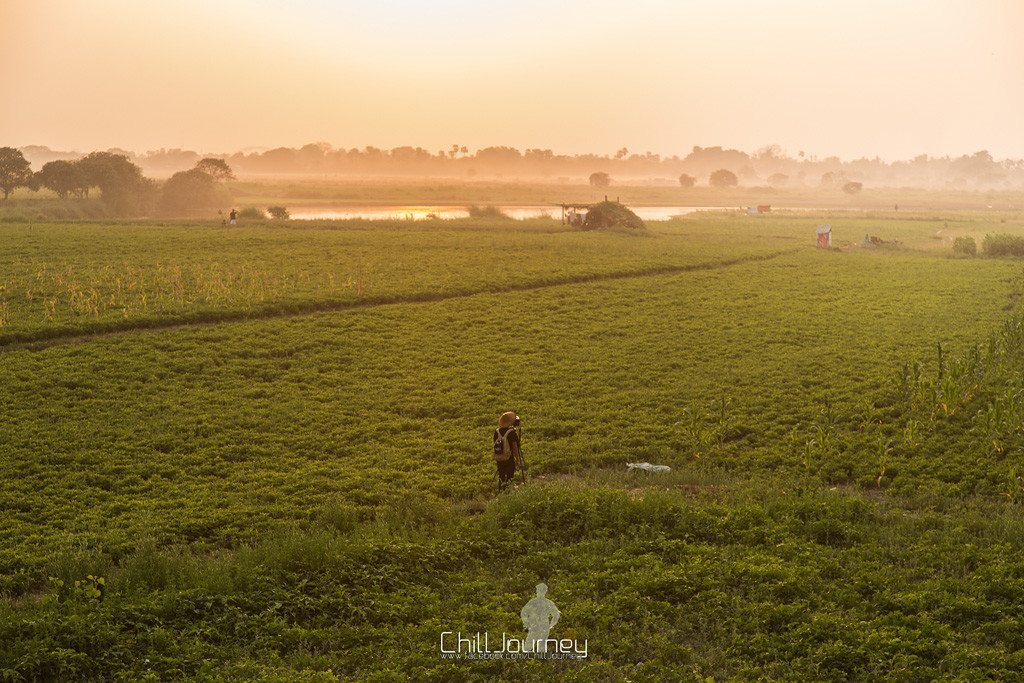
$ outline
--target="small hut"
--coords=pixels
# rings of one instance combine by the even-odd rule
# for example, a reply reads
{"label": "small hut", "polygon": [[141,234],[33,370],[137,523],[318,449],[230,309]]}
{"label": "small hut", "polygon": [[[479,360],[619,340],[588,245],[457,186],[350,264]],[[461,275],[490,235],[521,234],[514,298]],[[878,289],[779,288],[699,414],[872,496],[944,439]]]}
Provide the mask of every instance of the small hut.
{"label": "small hut", "polygon": [[816,230],[817,242],[817,248],[830,248],[832,245],[831,224],[823,224],[818,226]]}
{"label": "small hut", "polygon": [[585,224],[588,212],[591,207],[591,204],[561,204],[562,214],[562,224],[566,224],[576,227],[581,227]]}

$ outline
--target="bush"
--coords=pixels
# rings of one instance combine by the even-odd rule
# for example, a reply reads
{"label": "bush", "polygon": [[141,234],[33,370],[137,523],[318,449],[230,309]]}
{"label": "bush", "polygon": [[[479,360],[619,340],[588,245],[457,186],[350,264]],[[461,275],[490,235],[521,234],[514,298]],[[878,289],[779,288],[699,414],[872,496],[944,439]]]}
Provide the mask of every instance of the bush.
{"label": "bush", "polygon": [[679,176],[678,181],[681,187],[686,188],[691,188],[695,186],[696,181],[695,177],[685,173],[684,173]]}
{"label": "bush", "polygon": [[1005,256],[1024,257],[1024,237],[1005,234],[997,234],[995,235],[986,235],[982,245],[984,253],[989,256]]}
{"label": "bush", "polygon": [[285,220],[290,218],[290,214],[286,208],[281,206],[272,206],[268,207],[268,211],[271,217],[276,220]]}
{"label": "bush", "polygon": [[973,257],[977,255],[977,245],[974,237],[964,236],[956,238],[953,244],[953,253],[955,254]]}
{"label": "bush", "polygon": [[713,172],[710,176],[709,181],[709,185],[713,187],[723,188],[728,187],[736,187],[738,184],[738,178],[734,173],[726,169],[720,169]]}
{"label": "bush", "polygon": [[470,205],[467,208],[468,213],[471,218],[507,219],[510,218],[497,207],[489,205],[485,206]]}
{"label": "bush", "polygon": [[594,172],[589,177],[589,185],[596,188],[605,188],[610,187],[611,179],[608,173],[602,172]]}
{"label": "bush", "polygon": [[863,185],[861,182],[851,181],[844,184],[842,188],[843,192],[851,195],[859,193],[863,189]]}
{"label": "bush", "polygon": [[255,207],[245,207],[238,214],[240,218],[250,220],[264,220],[266,216],[262,209]]}

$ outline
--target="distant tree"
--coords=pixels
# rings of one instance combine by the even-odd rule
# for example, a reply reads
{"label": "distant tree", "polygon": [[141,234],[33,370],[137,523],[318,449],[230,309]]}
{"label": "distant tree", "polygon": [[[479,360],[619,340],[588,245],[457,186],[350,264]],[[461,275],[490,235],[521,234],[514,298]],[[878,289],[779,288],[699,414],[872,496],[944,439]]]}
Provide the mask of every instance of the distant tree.
{"label": "distant tree", "polygon": [[30,164],[20,150],[10,147],[1,147],[0,152],[0,188],[3,192],[5,202],[11,192],[18,187],[29,187],[33,181],[33,175]]}
{"label": "distant tree", "polygon": [[611,179],[608,173],[602,172],[594,172],[589,177],[589,183],[591,187],[598,188],[605,188],[609,187],[611,183]]}
{"label": "distant tree", "polygon": [[614,158],[618,160],[624,159],[629,153],[628,147],[621,148],[615,153]]}
{"label": "distant tree", "polygon": [[696,182],[696,177],[684,173],[679,176],[678,181],[681,187],[686,188],[691,188],[695,186]]}
{"label": "distant tree", "polygon": [[102,194],[102,200],[116,215],[129,215],[141,212],[148,205],[154,190],[153,182],[142,176],[141,169],[124,155],[107,152],[93,152],[77,162],[87,184],[86,187],[98,187]]}
{"label": "distant tree", "polygon": [[165,182],[162,189],[160,207],[163,212],[173,215],[188,215],[215,207],[218,203],[218,196],[216,188],[216,180],[209,174],[197,168],[176,173]]}
{"label": "distant tree", "polygon": [[734,173],[726,169],[719,169],[710,174],[709,181],[709,185],[716,188],[736,187],[738,184],[738,178]]}
{"label": "distant tree", "polygon": [[776,173],[768,176],[768,183],[773,187],[782,187],[787,185],[789,178],[786,174],[780,173]]}
{"label": "distant tree", "polygon": [[843,192],[850,195],[858,194],[863,189],[863,185],[861,182],[851,181],[844,184],[842,188]]}
{"label": "distant tree", "polygon": [[290,214],[286,208],[281,206],[272,206],[268,208],[268,212],[273,219],[280,220],[285,220],[290,218]]}
{"label": "distant tree", "polygon": [[235,177],[233,171],[224,159],[214,158],[205,158],[196,163],[195,169],[205,173],[216,181],[222,181],[233,180]]}
{"label": "distant tree", "polygon": [[36,175],[36,179],[40,186],[44,187],[56,193],[59,198],[65,199],[71,194],[81,195],[84,191],[86,180],[79,163],[63,160],[56,160],[45,163]]}

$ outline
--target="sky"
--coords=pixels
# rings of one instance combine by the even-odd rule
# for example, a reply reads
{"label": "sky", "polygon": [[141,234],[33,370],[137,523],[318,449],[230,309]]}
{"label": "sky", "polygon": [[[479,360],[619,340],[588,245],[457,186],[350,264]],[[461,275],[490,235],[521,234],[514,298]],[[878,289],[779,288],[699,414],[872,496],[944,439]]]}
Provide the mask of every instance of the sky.
{"label": "sky", "polygon": [[719,145],[751,151],[775,143],[791,154],[898,159],[922,154],[959,155],[987,148],[996,158],[1024,156],[1024,0],[397,0],[0,0],[0,146],[39,144],[62,150],[187,148],[210,153],[324,142],[340,147],[413,145],[434,151],[462,144],[473,150],[492,145],[550,149],[563,153],[631,151],[686,155],[694,145]]}

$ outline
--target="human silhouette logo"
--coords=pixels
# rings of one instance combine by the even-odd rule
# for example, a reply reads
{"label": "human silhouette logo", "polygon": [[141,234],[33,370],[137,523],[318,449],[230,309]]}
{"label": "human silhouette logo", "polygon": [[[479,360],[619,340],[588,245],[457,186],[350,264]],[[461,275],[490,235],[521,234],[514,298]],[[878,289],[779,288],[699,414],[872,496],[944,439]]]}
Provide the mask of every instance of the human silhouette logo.
{"label": "human silhouette logo", "polygon": [[547,643],[551,629],[556,625],[560,617],[560,612],[552,601],[545,597],[548,589],[545,583],[541,583],[536,586],[536,596],[529,601],[520,612],[524,627],[528,630],[524,651],[529,652],[547,652]]}

